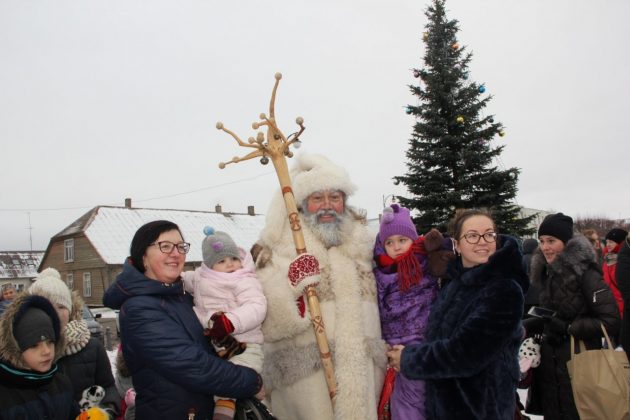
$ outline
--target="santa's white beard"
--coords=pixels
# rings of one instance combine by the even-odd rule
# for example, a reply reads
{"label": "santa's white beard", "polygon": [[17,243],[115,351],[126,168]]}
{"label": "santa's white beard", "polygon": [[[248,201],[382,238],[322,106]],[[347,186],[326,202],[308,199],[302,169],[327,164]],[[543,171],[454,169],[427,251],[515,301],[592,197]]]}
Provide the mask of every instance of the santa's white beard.
{"label": "santa's white beard", "polygon": [[[347,217],[346,213],[339,214],[333,210],[320,210],[314,213],[311,213],[304,209],[304,221],[305,223],[319,240],[328,248],[335,246],[341,245],[342,241],[342,225],[345,221]],[[325,215],[331,215],[335,217],[334,221],[323,223],[318,220],[320,216],[324,216]]]}

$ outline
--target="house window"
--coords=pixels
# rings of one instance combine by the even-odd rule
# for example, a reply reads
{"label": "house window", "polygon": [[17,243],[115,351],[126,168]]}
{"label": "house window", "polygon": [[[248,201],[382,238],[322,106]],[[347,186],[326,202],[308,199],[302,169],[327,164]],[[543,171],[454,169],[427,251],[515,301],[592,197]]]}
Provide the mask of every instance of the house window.
{"label": "house window", "polygon": [[91,273],[88,272],[83,274],[83,296],[86,297],[90,297],[92,296],[91,285]]}
{"label": "house window", "polygon": [[74,260],[74,239],[68,239],[64,241],[64,262],[73,262]]}
{"label": "house window", "polygon": [[73,290],[74,286],[74,278],[72,273],[68,273],[66,276],[66,280],[68,288],[71,290]]}

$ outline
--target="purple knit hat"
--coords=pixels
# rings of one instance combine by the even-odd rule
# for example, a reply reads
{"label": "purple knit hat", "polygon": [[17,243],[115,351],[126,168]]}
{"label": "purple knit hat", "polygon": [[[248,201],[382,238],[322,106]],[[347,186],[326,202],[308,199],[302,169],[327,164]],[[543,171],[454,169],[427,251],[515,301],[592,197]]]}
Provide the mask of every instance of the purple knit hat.
{"label": "purple knit hat", "polygon": [[384,209],[381,219],[379,234],[380,238],[383,242],[392,235],[401,235],[409,238],[415,241],[418,237],[415,225],[411,219],[409,210],[394,203]]}

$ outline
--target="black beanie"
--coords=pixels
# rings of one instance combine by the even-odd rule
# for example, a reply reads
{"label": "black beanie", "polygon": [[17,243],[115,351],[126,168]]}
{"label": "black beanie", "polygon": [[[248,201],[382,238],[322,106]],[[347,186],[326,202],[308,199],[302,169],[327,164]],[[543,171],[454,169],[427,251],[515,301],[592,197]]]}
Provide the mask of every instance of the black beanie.
{"label": "black beanie", "polygon": [[557,238],[565,243],[573,237],[573,219],[569,216],[565,215],[562,213],[557,213],[555,214],[551,214],[545,217],[538,230],[538,236],[548,235]]}
{"label": "black beanie", "polygon": [[606,234],[605,239],[606,240],[610,240],[618,244],[624,241],[628,234],[626,230],[618,228],[613,228]]}
{"label": "black beanie", "polygon": [[169,221],[161,220],[150,222],[140,227],[136,232],[132,240],[130,248],[130,254],[131,264],[141,272],[144,273],[146,269],[143,262],[143,258],[147,248],[158,239],[162,233],[173,230],[177,230],[181,232],[177,224]]}
{"label": "black beanie", "polygon": [[21,351],[23,352],[42,341],[47,340],[57,341],[53,325],[53,321],[47,313],[40,308],[32,307],[27,309],[24,313],[14,324],[14,336]]}

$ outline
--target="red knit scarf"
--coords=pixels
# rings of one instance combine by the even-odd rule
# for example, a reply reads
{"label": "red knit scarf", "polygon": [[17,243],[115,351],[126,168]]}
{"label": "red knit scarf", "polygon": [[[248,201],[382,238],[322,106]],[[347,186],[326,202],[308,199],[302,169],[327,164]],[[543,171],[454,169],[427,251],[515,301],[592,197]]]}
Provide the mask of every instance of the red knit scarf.
{"label": "red knit scarf", "polygon": [[405,253],[399,256],[394,259],[385,254],[378,255],[376,261],[379,267],[388,267],[395,264],[397,269],[399,289],[404,292],[412,286],[420,285],[423,275],[422,266],[416,254],[428,255],[424,245],[424,237],[420,236]]}

